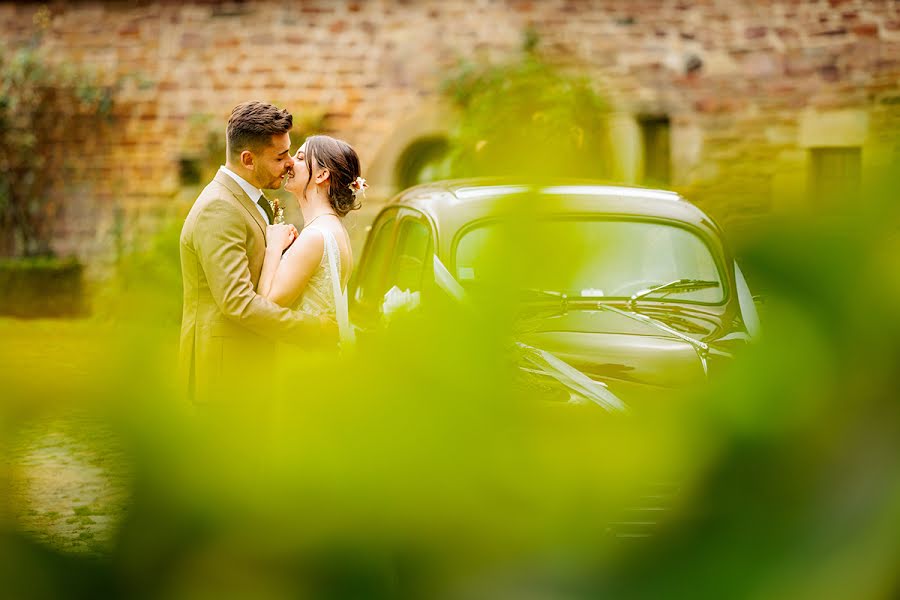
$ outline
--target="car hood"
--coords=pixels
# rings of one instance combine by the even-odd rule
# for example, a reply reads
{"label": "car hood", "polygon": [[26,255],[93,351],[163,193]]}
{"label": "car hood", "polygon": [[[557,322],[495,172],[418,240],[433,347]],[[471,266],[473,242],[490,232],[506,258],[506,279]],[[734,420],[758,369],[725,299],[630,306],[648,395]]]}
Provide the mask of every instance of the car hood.
{"label": "car hood", "polygon": [[[648,324],[633,320],[624,315],[598,310],[580,310],[538,320],[518,336],[522,342],[550,352],[595,380],[617,380],[668,388],[686,387],[704,381],[706,377],[703,366],[695,348],[689,343]],[[696,339],[704,337],[693,334]]]}

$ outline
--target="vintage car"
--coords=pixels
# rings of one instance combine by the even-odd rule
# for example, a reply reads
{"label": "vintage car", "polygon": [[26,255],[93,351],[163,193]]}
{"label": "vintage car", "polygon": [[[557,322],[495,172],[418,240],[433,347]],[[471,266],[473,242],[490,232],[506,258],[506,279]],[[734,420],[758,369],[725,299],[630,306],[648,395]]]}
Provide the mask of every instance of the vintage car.
{"label": "vintage car", "polygon": [[404,191],[387,203],[374,220],[349,289],[352,318],[363,329],[377,326],[389,310],[426,301],[431,287],[460,302],[477,305],[485,290],[506,295],[519,323],[514,344],[520,369],[537,380],[552,380],[566,402],[593,401],[611,412],[625,411],[665,392],[702,382],[759,330],[757,313],[745,280],[714,221],[675,192],[589,183],[538,185],[492,180],[457,180],[425,184]]}

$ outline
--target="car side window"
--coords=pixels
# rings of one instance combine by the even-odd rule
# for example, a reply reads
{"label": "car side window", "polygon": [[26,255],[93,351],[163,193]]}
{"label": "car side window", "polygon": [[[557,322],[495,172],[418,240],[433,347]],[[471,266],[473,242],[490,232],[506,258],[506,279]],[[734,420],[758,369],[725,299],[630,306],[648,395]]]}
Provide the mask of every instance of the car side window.
{"label": "car side window", "polygon": [[362,262],[355,297],[356,301],[361,304],[379,306],[384,293],[382,289],[385,269],[393,245],[396,219],[396,211],[382,216],[373,228],[371,245],[367,250]]}
{"label": "car side window", "polygon": [[424,274],[433,250],[433,245],[430,227],[420,219],[408,217],[401,220],[398,233],[396,246],[391,260],[391,264],[385,292],[395,285],[402,290],[418,291],[422,289]]}

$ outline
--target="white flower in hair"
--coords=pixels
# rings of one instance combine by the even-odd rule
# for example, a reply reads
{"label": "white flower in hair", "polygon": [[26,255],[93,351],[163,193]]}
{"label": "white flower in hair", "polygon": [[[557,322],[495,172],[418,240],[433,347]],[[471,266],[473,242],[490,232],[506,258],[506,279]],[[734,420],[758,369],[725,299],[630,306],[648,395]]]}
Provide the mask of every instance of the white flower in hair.
{"label": "white flower in hair", "polygon": [[355,198],[362,194],[365,198],[365,190],[368,186],[366,180],[360,176],[359,176],[348,186],[352,192]]}

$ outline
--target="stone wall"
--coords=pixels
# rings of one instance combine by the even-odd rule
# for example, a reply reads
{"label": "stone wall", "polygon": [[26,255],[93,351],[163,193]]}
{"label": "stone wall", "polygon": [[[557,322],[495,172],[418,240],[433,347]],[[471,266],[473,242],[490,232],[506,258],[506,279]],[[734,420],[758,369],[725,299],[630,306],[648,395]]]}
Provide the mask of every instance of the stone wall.
{"label": "stone wall", "polygon": [[[152,232],[161,220],[183,211],[191,192],[180,191],[179,160],[199,152],[206,134],[197,116],[208,115],[221,130],[233,105],[249,99],[264,99],[289,108],[297,115],[324,115],[328,129],[354,143],[374,180],[376,197],[391,192],[390,164],[402,150],[403,141],[441,126],[439,83],[460,57],[500,60],[519,53],[524,30],[532,27],[539,35],[541,51],[578,65],[604,85],[618,114],[622,149],[634,147],[634,114],[666,114],[671,121],[672,185],[704,194],[719,189],[723,196],[742,183],[767,190],[742,204],[713,206],[713,213],[756,212],[777,208],[780,190],[801,187],[807,160],[801,123],[834,122],[834,111],[864,122],[861,141],[868,161],[896,147],[900,81],[900,1],[888,0],[308,0],[260,2],[52,2],[43,44],[52,56],[101,70],[110,82],[125,77],[118,99],[116,135],[102,148],[87,146],[83,160],[90,163],[90,177],[71,190],[56,250],[95,261],[112,254],[117,231],[125,233],[119,247]],[[0,23],[8,46],[29,38],[34,30],[34,13],[45,5],[0,2]],[[624,180],[640,178],[640,158],[625,151],[619,161]],[[873,124],[891,123],[894,131],[872,131]]]}

